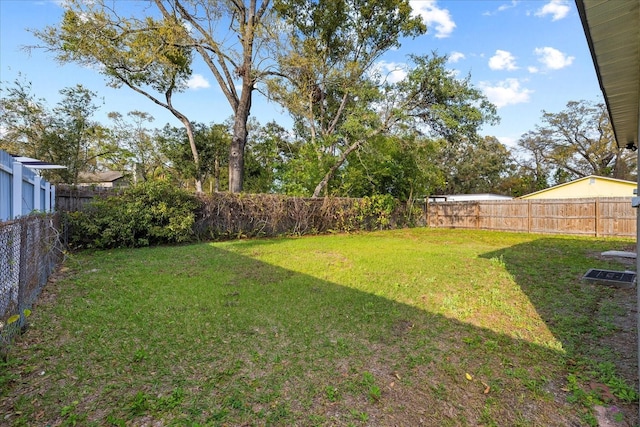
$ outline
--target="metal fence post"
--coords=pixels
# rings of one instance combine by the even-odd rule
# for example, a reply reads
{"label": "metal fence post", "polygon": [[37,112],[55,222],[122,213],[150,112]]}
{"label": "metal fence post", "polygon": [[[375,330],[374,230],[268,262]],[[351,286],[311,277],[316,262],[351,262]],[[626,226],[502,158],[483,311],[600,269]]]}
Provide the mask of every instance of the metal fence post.
{"label": "metal fence post", "polygon": [[22,208],[23,204],[22,200],[23,176],[23,167],[22,163],[18,162],[13,162],[12,183],[12,214],[13,218],[19,217],[23,215]]}

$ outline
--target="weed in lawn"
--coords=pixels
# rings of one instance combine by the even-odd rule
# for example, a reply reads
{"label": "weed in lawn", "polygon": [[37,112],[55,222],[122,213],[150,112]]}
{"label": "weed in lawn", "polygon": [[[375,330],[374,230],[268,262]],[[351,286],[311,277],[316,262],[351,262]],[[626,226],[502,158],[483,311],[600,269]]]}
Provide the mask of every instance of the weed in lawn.
{"label": "weed in lawn", "polygon": [[239,392],[234,392],[224,398],[224,406],[233,409],[237,411],[244,410],[245,408],[245,403],[243,395]]}
{"label": "weed in lawn", "polygon": [[506,376],[518,379],[524,387],[538,397],[543,397],[546,393],[545,388],[546,382],[545,378],[540,376],[540,374],[531,373],[526,369],[522,367],[520,367],[513,369],[505,369]]}
{"label": "weed in lawn", "polygon": [[443,400],[443,401],[447,400],[447,395],[445,386],[440,383],[435,386],[431,386],[431,389],[435,397],[439,400]]}
{"label": "weed in lawn", "polygon": [[82,425],[86,424],[86,415],[77,412],[77,406],[79,403],[79,401],[75,401],[70,405],[63,406],[60,410],[60,415],[63,420],[61,426],[71,426]]}
{"label": "weed in lawn", "polygon": [[211,415],[207,418],[207,422],[211,422],[215,424],[218,423],[225,421],[229,416],[230,414],[229,410],[224,408],[213,408],[211,411]]}
{"label": "weed in lawn", "polygon": [[126,422],[125,420],[112,415],[108,415],[110,416],[107,416],[106,421],[107,422],[109,426],[118,427],[124,427],[126,426]]}
{"label": "weed in lawn", "polygon": [[149,395],[141,391],[138,391],[133,398],[129,404],[129,409],[131,414],[135,416],[143,415],[144,414],[151,409],[151,399]]}
{"label": "weed in lawn", "polygon": [[487,398],[483,407],[479,418],[479,422],[483,425],[489,427],[497,427],[498,425],[494,419],[492,415],[492,407],[494,403],[494,399],[490,398]]}
{"label": "weed in lawn", "polygon": [[490,258],[490,261],[493,265],[502,269],[506,269],[506,267],[507,267],[502,255],[501,255],[497,257]]}
{"label": "weed in lawn", "polygon": [[363,372],[360,384],[362,388],[366,393],[369,399],[373,402],[378,402],[381,398],[382,393],[380,387],[376,383],[375,376],[370,372],[366,371]]}
{"label": "weed in lawn", "polygon": [[137,363],[141,362],[146,359],[148,355],[144,349],[137,349],[134,353],[133,358],[133,362]]}
{"label": "weed in lawn", "polygon": [[9,390],[11,383],[15,381],[21,377],[14,371],[18,366],[18,361],[10,358],[6,360],[2,360],[0,357],[0,397],[4,396]]}
{"label": "weed in lawn", "polygon": [[606,385],[612,394],[623,401],[630,403],[638,401],[638,394],[634,388],[630,386],[621,378],[616,373],[616,368],[614,364],[610,362],[601,362],[596,364],[595,368],[596,372],[594,376],[605,385]]}
{"label": "weed in lawn", "polygon": [[317,427],[325,425],[327,421],[326,417],[315,414],[310,414],[307,419],[309,421],[305,424],[314,427],[318,426]]}
{"label": "weed in lawn", "polygon": [[369,419],[369,417],[367,413],[363,411],[357,411],[359,410],[350,409],[350,414],[353,419],[362,423],[366,423]]}
{"label": "weed in lawn", "polygon": [[618,423],[622,423],[625,419],[624,414],[619,408],[615,406],[611,406],[609,409],[610,412],[614,421]]}
{"label": "weed in lawn", "polygon": [[368,391],[368,395],[372,402],[376,402],[380,401],[381,397],[381,391],[380,387],[374,384],[369,387]]}
{"label": "weed in lawn", "polygon": [[284,423],[290,414],[289,406],[286,403],[280,402],[274,404],[267,413],[267,415],[265,418],[267,425],[280,425]]}
{"label": "weed in lawn", "polygon": [[340,398],[340,394],[338,388],[333,386],[327,386],[325,389],[325,395],[327,399],[331,402],[335,402]]}
{"label": "weed in lawn", "polygon": [[155,404],[154,409],[158,411],[170,411],[180,406],[183,402],[185,396],[185,392],[182,388],[178,387],[173,390],[169,396],[159,398]]}

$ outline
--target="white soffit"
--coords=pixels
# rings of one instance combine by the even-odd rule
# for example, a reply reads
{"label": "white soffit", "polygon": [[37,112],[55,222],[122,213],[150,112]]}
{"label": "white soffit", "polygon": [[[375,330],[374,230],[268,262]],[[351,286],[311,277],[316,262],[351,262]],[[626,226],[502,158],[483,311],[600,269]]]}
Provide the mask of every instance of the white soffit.
{"label": "white soffit", "polygon": [[638,147],[638,133],[640,106],[640,0],[575,0],[593,59],[600,86],[603,92],[612,123],[618,145],[624,147],[631,142]]}

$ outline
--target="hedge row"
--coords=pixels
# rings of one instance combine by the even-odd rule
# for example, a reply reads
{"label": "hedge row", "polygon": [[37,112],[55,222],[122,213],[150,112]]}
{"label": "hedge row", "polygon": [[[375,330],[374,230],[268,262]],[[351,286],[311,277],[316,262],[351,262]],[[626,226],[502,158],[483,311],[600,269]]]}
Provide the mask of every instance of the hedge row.
{"label": "hedge row", "polygon": [[216,240],[255,237],[271,237],[287,235],[301,235],[399,228],[425,224],[423,210],[394,200],[389,196],[376,196],[359,199],[335,198],[303,198],[278,195],[218,193],[210,196],[197,197],[165,182],[153,182],[136,185],[106,198],[96,198],[81,211],[67,213],[66,220],[70,248],[94,248],[133,247],[163,244],[183,243],[200,240]]}

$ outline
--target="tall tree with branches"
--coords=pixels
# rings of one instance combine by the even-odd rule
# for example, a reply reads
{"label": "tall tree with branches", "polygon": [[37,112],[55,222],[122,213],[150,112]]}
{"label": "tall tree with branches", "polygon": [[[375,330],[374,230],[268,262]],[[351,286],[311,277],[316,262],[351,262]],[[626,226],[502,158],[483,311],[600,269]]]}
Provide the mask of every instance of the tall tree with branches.
{"label": "tall tree with branches", "polygon": [[617,146],[605,103],[596,103],[582,100],[568,102],[564,110],[557,113],[543,111],[542,122],[536,129],[523,135],[518,144],[522,150],[534,156],[542,157],[554,170],[558,183],[590,175],[606,176],[621,179],[630,179],[634,170],[634,154]]}
{"label": "tall tree with branches", "polygon": [[[173,104],[173,95],[185,89],[187,80],[191,73],[192,51],[185,46],[187,42],[186,29],[178,19],[155,19],[149,16],[127,18],[120,16],[117,10],[105,1],[87,2],[74,0],[65,4],[66,10],[60,25],[34,31],[35,35],[43,41],[48,49],[55,52],[57,61],[64,63],[74,62],[97,69],[107,78],[107,85],[116,88],[125,86],[144,96],[154,103],[170,111],[183,125],[190,136],[189,140],[194,162],[197,166],[200,162],[194,139],[190,119]],[[196,191],[202,191],[201,179],[196,178]]]}
{"label": "tall tree with branches", "polygon": [[[71,0],[65,4],[67,9],[61,26],[45,28],[34,33],[57,54],[57,59],[63,62],[72,61],[95,67],[108,77],[110,85],[117,87],[125,85],[171,111],[181,122],[187,131],[196,169],[200,170],[200,161],[190,121],[172,102],[173,95],[185,88],[194,54],[199,55],[210,70],[232,108],[234,120],[232,141],[229,153],[229,191],[242,192],[244,173],[244,153],[247,137],[247,121],[250,114],[253,93],[257,84],[266,71],[260,71],[257,64],[261,62],[260,52],[264,43],[271,39],[267,28],[270,21],[270,1],[208,0],[152,0],[145,9],[133,11],[131,2],[91,1]],[[196,186],[201,192],[201,180],[196,180]]]}
{"label": "tall tree with branches", "polygon": [[468,79],[458,80],[444,66],[447,58],[436,55],[411,57],[412,65],[406,72],[408,77],[401,82],[387,83],[377,64],[383,54],[399,46],[402,37],[416,37],[426,32],[426,25],[414,14],[408,0],[363,1],[359,0],[276,0],[275,7],[286,23],[288,49],[281,49],[279,59],[281,75],[269,81],[270,95],[287,108],[294,118],[298,134],[316,154],[316,162],[323,171],[312,193],[314,198],[327,193],[330,180],[346,165],[351,154],[381,135],[393,135],[410,139],[417,134],[424,133],[453,140],[472,136],[483,122],[495,119],[495,110],[478,91],[472,88]]}

